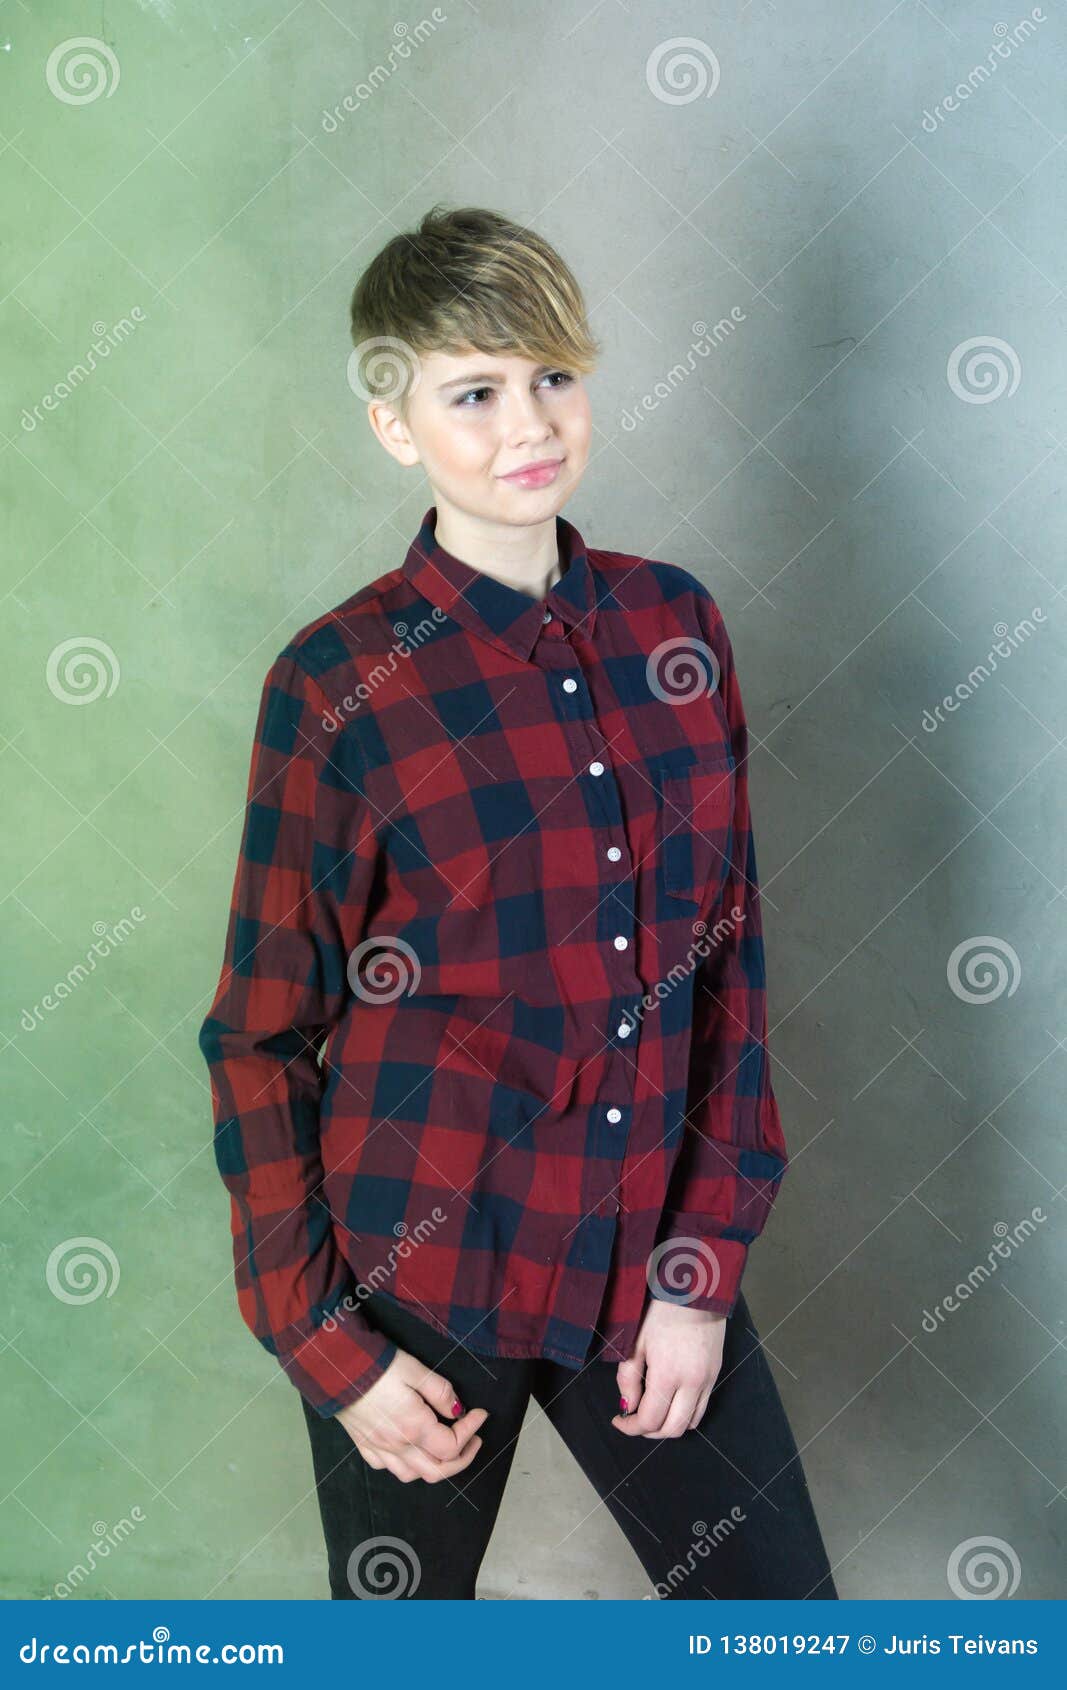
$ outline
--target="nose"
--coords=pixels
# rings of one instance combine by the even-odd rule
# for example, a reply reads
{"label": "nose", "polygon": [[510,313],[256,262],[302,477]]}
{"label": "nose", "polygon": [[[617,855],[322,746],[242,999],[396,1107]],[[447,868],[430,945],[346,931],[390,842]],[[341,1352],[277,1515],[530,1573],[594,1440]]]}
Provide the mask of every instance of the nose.
{"label": "nose", "polygon": [[505,431],[510,444],[543,440],[551,436],[551,427],[537,395],[523,388],[507,393]]}

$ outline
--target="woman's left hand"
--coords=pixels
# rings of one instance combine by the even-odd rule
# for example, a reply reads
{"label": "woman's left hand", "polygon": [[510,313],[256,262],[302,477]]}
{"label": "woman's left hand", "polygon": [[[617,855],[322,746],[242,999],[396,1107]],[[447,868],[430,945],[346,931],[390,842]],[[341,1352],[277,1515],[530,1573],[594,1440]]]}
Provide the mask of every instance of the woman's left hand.
{"label": "woman's left hand", "polygon": [[695,1309],[686,1305],[652,1298],[639,1329],[633,1357],[618,1365],[617,1377],[620,1399],[625,1400],[630,1412],[613,1415],[611,1423],[621,1433],[652,1438],[677,1437],[700,1423],[721,1367],[727,1316]]}

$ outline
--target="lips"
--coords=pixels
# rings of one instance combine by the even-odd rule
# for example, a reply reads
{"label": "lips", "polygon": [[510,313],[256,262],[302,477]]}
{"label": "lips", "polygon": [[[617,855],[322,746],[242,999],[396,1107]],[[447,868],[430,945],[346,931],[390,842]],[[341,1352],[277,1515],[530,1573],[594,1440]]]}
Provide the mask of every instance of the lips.
{"label": "lips", "polygon": [[538,460],[500,478],[515,484],[537,486],[546,484],[553,479],[561,466],[563,459]]}

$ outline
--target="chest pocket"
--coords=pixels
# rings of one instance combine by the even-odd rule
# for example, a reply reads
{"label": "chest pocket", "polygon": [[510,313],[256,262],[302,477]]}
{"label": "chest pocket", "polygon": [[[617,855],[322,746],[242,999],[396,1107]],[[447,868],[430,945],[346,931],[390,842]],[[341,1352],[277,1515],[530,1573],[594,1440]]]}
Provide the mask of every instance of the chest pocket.
{"label": "chest pocket", "polygon": [[704,905],[714,900],[727,874],[732,848],[736,777],[733,755],[727,745],[683,771],[663,773],[659,779],[660,807],[658,820],[663,884],[666,893]]}

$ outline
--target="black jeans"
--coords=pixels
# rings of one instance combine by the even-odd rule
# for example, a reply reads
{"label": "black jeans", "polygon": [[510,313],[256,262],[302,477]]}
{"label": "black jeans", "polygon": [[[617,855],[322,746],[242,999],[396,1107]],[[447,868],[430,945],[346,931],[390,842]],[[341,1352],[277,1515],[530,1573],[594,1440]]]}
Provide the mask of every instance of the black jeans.
{"label": "black jeans", "polygon": [[471,1464],[450,1480],[402,1482],[386,1469],[370,1468],[337,1418],[322,1418],[304,1401],[333,1599],[474,1599],[478,1570],[492,1533],[529,1398],[533,1396],[566,1444],[630,1542],[651,1580],[650,1595],[679,1599],[834,1599],[837,1595],[792,1432],[743,1295],[727,1323],[722,1370],[700,1425],[674,1439],[621,1435],[609,1422],[618,1409],[615,1363],[592,1361],[580,1373],[552,1361],[478,1357],[377,1292],[362,1305],[370,1322],[451,1382],[465,1408],[480,1406],[490,1411],[480,1431],[482,1446]]}

